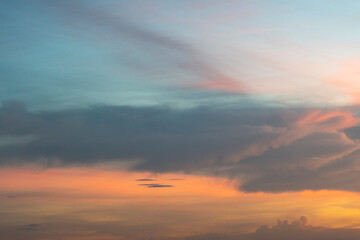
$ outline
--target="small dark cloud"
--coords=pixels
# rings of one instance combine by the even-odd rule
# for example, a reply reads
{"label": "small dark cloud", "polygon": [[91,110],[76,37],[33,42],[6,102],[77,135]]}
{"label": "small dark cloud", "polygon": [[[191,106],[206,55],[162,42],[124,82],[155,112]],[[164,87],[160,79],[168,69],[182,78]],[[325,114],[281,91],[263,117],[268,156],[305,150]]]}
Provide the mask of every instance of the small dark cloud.
{"label": "small dark cloud", "polygon": [[138,179],[135,181],[155,181],[155,179],[149,179],[146,178],[142,179]]}
{"label": "small dark cloud", "polygon": [[19,230],[34,231],[39,229],[37,228],[41,225],[39,224],[26,224],[28,225],[24,225],[17,228],[15,229]]}
{"label": "small dark cloud", "polygon": [[16,192],[18,193],[13,193],[4,195],[4,197],[6,197],[10,199],[25,198],[42,197],[50,196],[51,194],[47,192]]}
{"label": "small dark cloud", "polygon": [[177,181],[184,180],[186,179],[176,178],[172,178],[167,180],[173,181]]}
{"label": "small dark cloud", "polygon": [[173,185],[157,184],[137,184],[140,186],[145,186],[149,188],[163,188],[170,187],[174,187]]}
{"label": "small dark cloud", "polygon": [[175,187],[173,185],[169,185],[157,184],[153,184],[147,187],[152,188],[156,188],[171,187]]}

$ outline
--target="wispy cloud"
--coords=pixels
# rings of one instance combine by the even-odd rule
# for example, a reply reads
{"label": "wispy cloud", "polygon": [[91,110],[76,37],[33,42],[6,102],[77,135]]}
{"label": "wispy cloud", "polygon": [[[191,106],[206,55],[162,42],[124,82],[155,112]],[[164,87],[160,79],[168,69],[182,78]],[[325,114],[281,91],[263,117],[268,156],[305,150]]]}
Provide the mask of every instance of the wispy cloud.
{"label": "wispy cloud", "polygon": [[[70,26],[82,28],[84,25],[91,33],[91,29],[98,29],[113,37],[121,44],[125,41],[133,45],[138,51],[140,48],[143,57],[129,62],[134,56],[126,56],[125,62],[132,63],[127,66],[133,66],[134,70],[138,73],[145,69],[144,74],[148,74],[148,70],[159,67],[155,64],[160,62],[163,73],[178,72],[181,74],[181,80],[176,80],[177,77],[173,77],[173,80],[169,79],[164,80],[170,82],[175,80],[175,84],[182,88],[201,88],[218,89],[228,91],[235,91],[239,93],[245,93],[245,88],[240,79],[232,77],[219,68],[204,54],[193,46],[185,42],[153,30],[150,30],[129,21],[126,17],[121,15],[121,11],[115,16],[108,12],[104,12],[98,9],[93,8],[81,1],[39,1],[45,6],[58,14],[61,20],[65,15]],[[151,79],[158,78],[163,74],[161,73],[157,76],[153,70]],[[149,57],[152,61],[144,63],[145,56]],[[119,51],[118,58],[121,58],[123,53]],[[116,42],[113,41],[116,47]]]}
{"label": "wispy cloud", "polygon": [[152,179],[145,178],[141,179],[137,179],[136,181],[155,181],[155,179]]}
{"label": "wispy cloud", "polygon": [[137,184],[140,186],[145,186],[149,188],[161,188],[174,187],[173,185],[159,184]]}

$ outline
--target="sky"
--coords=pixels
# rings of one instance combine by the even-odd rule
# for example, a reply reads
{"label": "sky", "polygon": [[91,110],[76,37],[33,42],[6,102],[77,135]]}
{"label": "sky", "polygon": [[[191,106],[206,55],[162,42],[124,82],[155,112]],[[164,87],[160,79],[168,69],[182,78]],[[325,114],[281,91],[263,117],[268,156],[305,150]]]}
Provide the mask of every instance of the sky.
{"label": "sky", "polygon": [[359,18],[360,2],[327,0],[304,1],[294,0],[83,0],[0,0],[0,240],[305,240],[360,240],[360,44]]}

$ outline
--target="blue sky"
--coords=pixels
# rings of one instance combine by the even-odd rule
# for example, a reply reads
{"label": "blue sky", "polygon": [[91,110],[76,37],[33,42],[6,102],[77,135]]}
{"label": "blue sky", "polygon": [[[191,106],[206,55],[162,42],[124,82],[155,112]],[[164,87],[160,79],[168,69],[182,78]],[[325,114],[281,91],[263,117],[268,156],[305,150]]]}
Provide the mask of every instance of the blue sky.
{"label": "blue sky", "polygon": [[[1,100],[17,99],[25,102],[33,109],[82,107],[97,104],[132,105],[177,105],[181,107],[195,106],[203,103],[204,99],[215,104],[223,101],[236,103],[247,99],[258,100],[266,104],[327,105],[349,105],[355,101],[347,89],[339,89],[328,80],[344,73],[349,61],[356,60],[358,52],[356,47],[360,40],[360,36],[357,30],[357,10],[360,6],[352,1],[315,1],[310,3],[302,1],[228,1],[224,4],[217,1],[105,1],[70,2],[18,1],[2,1],[1,15],[4,20],[1,24],[2,44],[1,68],[3,73]],[[348,77],[344,84],[352,83],[352,78]],[[133,28],[133,32],[126,29]]]}

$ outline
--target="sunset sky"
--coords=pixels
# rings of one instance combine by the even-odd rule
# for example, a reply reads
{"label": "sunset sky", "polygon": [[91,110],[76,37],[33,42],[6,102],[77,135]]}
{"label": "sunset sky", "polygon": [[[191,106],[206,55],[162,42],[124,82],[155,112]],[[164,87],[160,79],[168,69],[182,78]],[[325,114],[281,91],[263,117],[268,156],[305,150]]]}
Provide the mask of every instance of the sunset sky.
{"label": "sunset sky", "polygon": [[360,1],[309,0],[13,0],[0,0],[0,240],[360,240]]}

